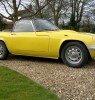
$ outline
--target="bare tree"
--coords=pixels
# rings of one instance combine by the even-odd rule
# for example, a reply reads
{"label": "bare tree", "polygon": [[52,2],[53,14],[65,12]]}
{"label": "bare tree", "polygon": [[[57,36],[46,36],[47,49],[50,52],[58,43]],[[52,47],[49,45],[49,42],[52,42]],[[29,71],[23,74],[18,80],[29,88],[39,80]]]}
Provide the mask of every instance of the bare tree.
{"label": "bare tree", "polygon": [[[95,0],[31,0],[30,4],[28,5],[23,4],[21,1],[22,0],[11,0],[11,3],[10,0],[0,0],[0,2],[3,6],[6,12],[9,16],[10,17],[6,17],[4,14],[0,13],[0,17],[1,16],[4,18],[14,21],[14,22],[18,20],[18,15],[20,14],[18,14],[20,6],[24,6],[22,7],[28,11],[27,13],[31,12],[29,13],[31,14],[23,17],[26,17],[37,16],[41,18],[46,17],[44,18],[52,19],[57,26],[59,25],[59,21],[63,15],[64,17],[65,13],[68,17],[69,16],[70,21],[69,25],[75,29],[77,28],[83,17],[85,12],[85,6],[86,8],[89,4],[90,5],[89,7],[91,6],[90,2]],[[12,8],[13,14],[10,13],[8,9],[9,9],[9,6],[11,10]],[[8,7],[6,5],[7,3]],[[94,10],[93,11],[94,13]],[[68,12],[70,13],[67,13]]]}
{"label": "bare tree", "polygon": [[29,11],[31,13],[28,15],[23,17],[37,17],[35,16],[42,18],[44,17],[43,10],[47,10],[45,8],[53,1],[51,0],[50,0],[47,2],[42,1],[42,5],[41,2],[38,0],[36,0],[36,3],[35,0],[31,0],[31,4],[26,7],[25,5],[21,4],[24,8],[25,9]]}
{"label": "bare tree", "polygon": [[[62,0],[59,0],[61,1],[57,0],[59,1],[56,0],[52,0],[52,1],[48,6],[49,11],[50,9],[49,13],[51,14],[56,25],[58,26],[59,14],[60,11],[62,7],[62,5],[59,5],[63,3],[62,2]],[[48,0],[45,1],[48,3]],[[59,3],[58,5],[58,1],[60,2]]]}
{"label": "bare tree", "polygon": [[[9,0],[1,0],[0,2],[3,6],[6,12],[9,16],[10,17],[6,17],[4,14],[0,13],[0,17],[1,15],[2,17],[13,21],[14,22],[18,20],[18,10],[20,6],[21,2],[21,0],[19,0],[19,3],[17,5],[17,0],[12,0],[11,4]],[[9,12],[8,8],[9,10],[9,6],[12,11],[13,9],[14,16],[11,16],[11,12]],[[7,3],[8,7],[6,5]],[[5,5],[5,3],[6,3],[6,4]]]}
{"label": "bare tree", "polygon": [[70,26],[74,28],[75,29],[77,29],[80,22],[81,22],[85,9],[85,8],[89,3],[90,2],[94,0],[69,0],[69,3],[71,11],[70,22]]}
{"label": "bare tree", "polygon": [[[37,9],[37,10],[41,8],[39,0],[34,0],[36,1]],[[41,18],[43,18],[43,16],[41,11],[40,9],[38,13]]]}

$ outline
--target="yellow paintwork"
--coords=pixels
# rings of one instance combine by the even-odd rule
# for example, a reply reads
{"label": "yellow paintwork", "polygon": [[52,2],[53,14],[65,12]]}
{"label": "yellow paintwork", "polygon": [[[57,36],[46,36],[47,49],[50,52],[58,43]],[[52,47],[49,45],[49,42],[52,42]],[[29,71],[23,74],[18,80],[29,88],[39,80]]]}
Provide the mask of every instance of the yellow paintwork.
{"label": "yellow paintwork", "polygon": [[[95,35],[93,35],[85,33],[79,33],[74,31],[68,30],[61,30],[57,31],[53,31],[39,32],[19,32],[15,33],[11,32],[0,32],[0,40],[4,41],[10,53],[17,55],[32,56],[42,57],[55,58],[59,58],[59,54],[60,48],[63,42],[70,40],[75,40],[83,42],[87,47],[90,46],[95,46]],[[93,50],[89,50],[90,53],[92,58],[95,57],[95,51]]]}

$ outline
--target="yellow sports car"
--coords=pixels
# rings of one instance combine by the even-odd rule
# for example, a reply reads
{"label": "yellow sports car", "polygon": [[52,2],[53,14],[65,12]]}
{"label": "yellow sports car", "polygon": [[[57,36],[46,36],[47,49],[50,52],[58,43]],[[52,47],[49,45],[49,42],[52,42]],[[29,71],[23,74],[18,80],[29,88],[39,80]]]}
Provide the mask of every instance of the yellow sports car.
{"label": "yellow sports car", "polygon": [[1,60],[6,59],[9,53],[16,55],[32,56],[39,57],[52,58],[56,59],[61,58],[64,63],[69,66],[74,67],[81,67],[85,65],[90,59],[95,57],[95,36],[94,34],[86,33],[81,33],[70,30],[61,30],[50,22],[44,19],[40,19],[36,18],[34,19],[30,19],[26,18],[28,19],[23,19],[19,21],[16,22],[11,32],[0,32],[0,58]]}

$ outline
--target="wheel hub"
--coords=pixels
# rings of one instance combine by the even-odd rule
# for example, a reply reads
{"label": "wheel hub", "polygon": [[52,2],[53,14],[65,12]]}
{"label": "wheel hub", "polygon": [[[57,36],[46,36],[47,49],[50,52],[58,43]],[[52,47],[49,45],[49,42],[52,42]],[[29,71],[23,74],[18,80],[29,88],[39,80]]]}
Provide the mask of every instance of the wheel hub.
{"label": "wheel hub", "polygon": [[70,46],[72,47],[68,47],[66,51],[65,56],[68,62],[73,63],[71,64],[76,64],[80,62],[82,58],[82,51],[80,50],[81,49],[75,46]]}

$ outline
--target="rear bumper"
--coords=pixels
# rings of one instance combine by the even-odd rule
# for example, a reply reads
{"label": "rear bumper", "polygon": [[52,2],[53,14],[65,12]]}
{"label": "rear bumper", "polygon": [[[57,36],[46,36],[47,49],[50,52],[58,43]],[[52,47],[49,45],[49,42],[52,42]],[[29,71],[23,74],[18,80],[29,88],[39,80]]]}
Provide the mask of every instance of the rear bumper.
{"label": "rear bumper", "polygon": [[88,49],[90,54],[92,58],[95,58],[95,45],[91,45],[93,46],[88,46]]}

